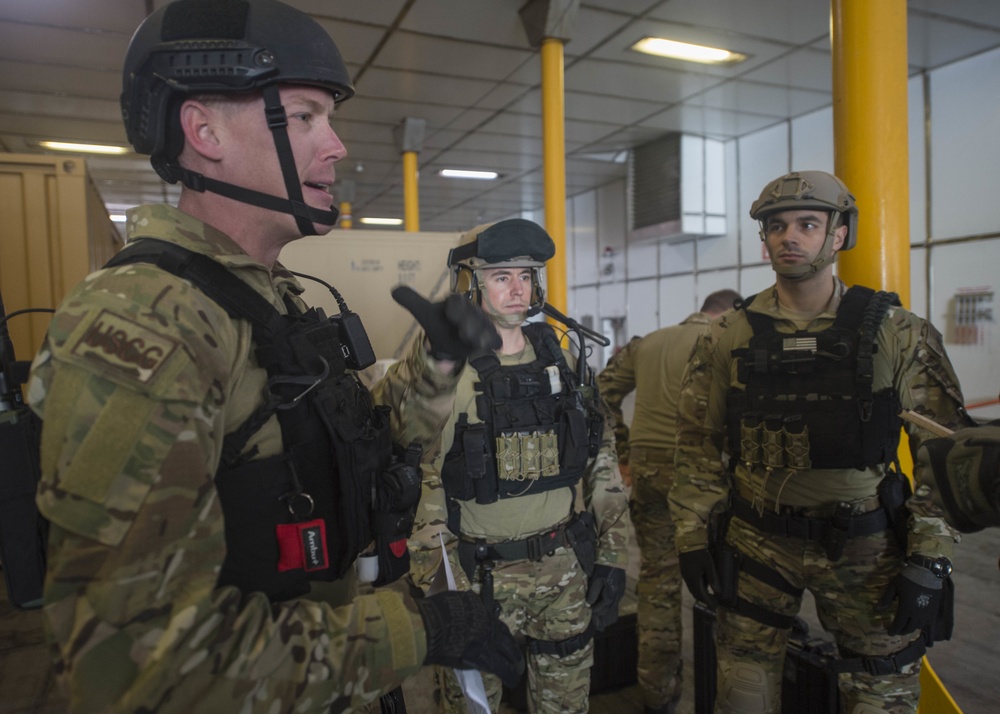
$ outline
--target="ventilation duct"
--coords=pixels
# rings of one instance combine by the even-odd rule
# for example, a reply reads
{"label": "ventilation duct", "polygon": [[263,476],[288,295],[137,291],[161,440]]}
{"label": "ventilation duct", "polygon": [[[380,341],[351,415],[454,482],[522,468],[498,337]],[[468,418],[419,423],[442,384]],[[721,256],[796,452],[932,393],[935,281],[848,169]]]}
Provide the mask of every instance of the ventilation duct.
{"label": "ventilation duct", "polygon": [[629,161],[630,240],[679,242],[704,237],[724,235],[727,229],[725,210],[724,147],[722,142],[674,132],[631,149]]}

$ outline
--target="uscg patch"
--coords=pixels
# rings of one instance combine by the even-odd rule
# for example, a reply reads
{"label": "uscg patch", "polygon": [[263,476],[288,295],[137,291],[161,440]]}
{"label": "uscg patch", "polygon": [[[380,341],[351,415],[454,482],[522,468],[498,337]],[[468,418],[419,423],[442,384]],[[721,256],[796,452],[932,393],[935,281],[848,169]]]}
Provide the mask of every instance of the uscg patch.
{"label": "uscg patch", "polygon": [[148,384],[178,347],[178,341],[160,334],[130,319],[103,309],[72,349],[72,355],[86,359],[98,361],[128,375],[142,384]]}

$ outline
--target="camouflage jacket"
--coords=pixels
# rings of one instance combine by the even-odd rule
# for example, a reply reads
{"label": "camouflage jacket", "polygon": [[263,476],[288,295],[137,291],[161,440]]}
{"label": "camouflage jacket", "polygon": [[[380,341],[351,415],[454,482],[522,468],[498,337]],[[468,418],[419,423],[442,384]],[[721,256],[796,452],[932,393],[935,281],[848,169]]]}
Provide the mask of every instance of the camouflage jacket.
{"label": "camouflage jacket", "polygon": [[[412,601],[389,590],[332,604],[306,598],[273,604],[263,595],[215,585],[226,550],[222,513],[213,483],[224,435],[245,421],[262,400],[267,373],[256,363],[249,322],[232,319],[222,308],[189,283],[146,263],[97,271],[75,288],[60,306],[33,367],[27,391],[32,408],[44,419],[41,450],[42,474],[37,503],[52,524],[44,612],[59,679],[74,711],[250,711],[273,712],[339,711],[371,701],[420,667],[427,652],[422,620]],[[129,237],[155,237],[213,257],[284,312],[283,295],[301,293],[301,285],[279,264],[271,271],[253,261],[230,238],[170,206],[142,206],[128,214]],[[400,374],[411,383],[382,387],[382,398],[405,398],[419,428],[409,428],[406,438],[436,436],[450,406],[455,379],[435,372],[418,344]],[[263,457],[282,452],[280,428],[274,415],[244,448]]]}
{"label": "camouflage jacket", "polygon": [[[872,499],[883,474],[881,467],[866,470],[848,469],[805,470],[794,473],[779,468],[769,475],[759,466],[751,469],[741,462],[731,473],[722,461],[726,449],[726,401],[728,390],[745,388],[737,378],[737,365],[731,351],[746,346],[753,332],[743,310],[733,310],[720,317],[698,341],[683,382],[678,418],[677,474],[669,499],[676,528],[679,553],[706,547],[709,514],[723,503],[734,485],[744,493],[761,493],[769,503],[810,508],[835,508],[838,502]],[[958,380],[946,355],[940,333],[928,322],[903,308],[891,308],[877,333],[873,389],[895,388],[904,409],[915,410],[950,428],[967,423]],[[934,505],[928,485],[934,477],[919,467],[914,475],[917,490],[907,504],[911,515],[908,551],[933,556],[950,555],[957,535],[944,521],[940,509]],[[777,302],[775,287],[760,293],[748,309],[774,317],[778,332],[793,332],[796,326]],[[833,301],[807,326],[812,332],[831,326],[845,287],[837,278]],[[906,423],[911,451],[915,454],[921,442],[933,435]]]}
{"label": "camouflage jacket", "polygon": [[[547,530],[567,520],[571,513],[589,510],[595,515],[598,534],[597,563],[622,568],[626,567],[630,524],[627,498],[618,468],[610,425],[606,424],[599,454],[590,462],[579,487],[557,489],[537,494],[505,499],[486,505],[469,502],[455,502],[452,507],[461,508],[461,534],[493,542],[524,538]],[[467,414],[470,423],[480,422],[475,402],[476,392],[473,385],[479,381],[477,370],[467,364],[460,373],[453,411],[441,435],[441,441],[428,456],[424,466],[424,486],[411,541],[411,577],[421,587],[429,590],[441,564],[439,533],[443,534],[446,545],[453,545],[457,540],[447,527],[447,500],[440,476],[444,455],[452,448],[456,422],[461,414]],[[502,365],[528,364],[535,359],[535,351],[528,341],[524,351],[516,355],[498,355]],[[454,574],[461,590],[468,587],[468,582],[450,548]],[[575,369],[575,358],[564,350],[569,365]]]}
{"label": "camouflage jacket", "polygon": [[[620,464],[628,464],[630,446],[672,450],[676,442],[676,414],[681,380],[698,336],[705,331],[712,319],[704,313],[696,312],[679,324],[657,330],[641,338],[634,338],[615,356],[597,377],[600,392],[613,417],[616,448]],[[622,403],[625,397],[635,391],[635,405],[631,430],[624,420],[622,412]]]}

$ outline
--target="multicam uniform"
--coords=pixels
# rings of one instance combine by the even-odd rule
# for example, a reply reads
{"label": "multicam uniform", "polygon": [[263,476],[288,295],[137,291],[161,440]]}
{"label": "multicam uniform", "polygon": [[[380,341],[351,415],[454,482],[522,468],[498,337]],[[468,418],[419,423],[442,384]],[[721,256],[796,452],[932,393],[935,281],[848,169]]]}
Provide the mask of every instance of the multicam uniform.
{"label": "multicam uniform", "polygon": [[[454,409],[443,431],[441,448],[432,465],[424,467],[424,493],[415,519],[411,573],[416,583],[426,590],[433,586],[441,564],[438,532],[443,533],[458,588],[482,592],[483,566],[475,566],[471,581],[459,560],[459,540],[469,543],[480,540],[490,544],[521,540],[553,531],[572,522],[574,514],[587,511],[595,515],[597,531],[596,564],[625,568],[628,543],[628,509],[609,429],[605,429],[599,454],[589,463],[582,479],[574,486],[498,500],[487,505],[448,499],[440,475],[447,453],[452,450],[456,425],[465,414],[469,424],[482,423],[476,402],[480,373],[467,364],[459,378]],[[563,656],[528,650],[528,704],[532,711],[559,712],[582,712],[588,710],[593,644],[586,636],[590,622],[590,611],[585,601],[589,582],[573,549],[564,543],[538,559],[498,559],[493,562],[493,597],[502,610],[501,617],[515,635],[545,642],[559,642],[583,635],[587,644]],[[445,711],[466,711],[452,671],[440,670]],[[537,358],[534,347],[528,340],[522,353],[497,356],[502,367],[529,364]],[[497,711],[502,689],[497,677],[483,673],[493,711]],[[460,523],[460,539],[448,531],[448,508],[452,508],[451,524]],[[574,358],[563,350],[570,366]],[[509,479],[517,479],[523,474],[511,473]]]}
{"label": "multicam uniform", "polygon": [[[697,339],[712,321],[706,313],[696,312],[680,323],[631,340],[597,377],[600,391],[614,418],[616,447],[620,464],[630,464],[632,481],[630,511],[642,557],[642,562],[637,590],[639,643],[638,680],[643,690],[646,706],[652,709],[663,707],[680,695],[683,666],[681,658],[681,579],[674,537],[674,526],[667,500],[673,482],[678,403],[681,379]],[[631,431],[624,421],[621,409],[623,398],[635,391],[635,406]]]}
{"label": "multicam uniform", "polygon": [[[842,658],[870,657],[880,670],[886,656],[910,648],[921,633],[890,637],[887,633],[894,611],[878,612],[874,608],[903,564],[904,556],[915,552],[932,557],[950,556],[957,537],[931,500],[925,471],[915,473],[917,492],[907,501],[909,534],[904,546],[886,529],[842,540],[840,558],[831,557],[830,539],[780,536],[759,527],[764,520],[815,524],[845,514],[844,528],[854,517],[869,522],[880,508],[877,488],[885,470],[882,465],[863,469],[768,468],[741,458],[729,474],[721,460],[722,453],[735,451],[727,436],[727,399],[745,389],[732,351],[746,347],[753,333],[747,311],[772,319],[779,334],[802,330],[817,332],[831,327],[846,290],[836,278],[836,289],[828,307],[817,315],[796,314],[778,305],[774,287],[758,295],[746,309],[724,314],[699,341],[683,386],[679,415],[677,479],[670,497],[679,553],[705,549],[714,512],[744,504],[730,522],[725,542],[739,550],[744,560],[764,564],[786,582],[762,574],[767,583],[743,570],[739,573],[737,610],[746,604],[761,617],[791,618],[799,611],[803,587],[814,593],[821,623],[836,639]],[[872,392],[894,389],[903,409],[913,409],[951,428],[965,423],[960,389],[938,333],[930,323],[899,307],[891,308],[876,332]],[[780,681],[788,627],[762,622],[720,606],[717,637],[720,701],[725,696],[720,685],[744,662],[761,666],[766,674],[765,697],[753,711],[780,711]],[[919,658],[896,673],[871,674],[855,671],[841,677],[841,711],[914,712],[919,692]],[[912,451],[930,434],[908,426]],[[856,446],[849,436],[840,444],[845,451]]]}
{"label": "multicam uniform", "polygon": [[[227,552],[223,513],[213,479],[220,461],[224,436],[243,423],[262,401],[268,374],[257,363],[249,322],[232,319],[218,304],[187,282],[145,263],[95,272],[69,295],[57,313],[31,373],[28,399],[44,420],[39,508],[52,524],[44,611],[48,635],[54,644],[58,677],[66,688],[74,711],[339,711],[369,702],[419,668],[426,655],[426,635],[415,604],[392,591],[334,603],[298,599],[271,603],[265,595],[216,585]],[[300,294],[301,286],[278,264],[271,272],[252,260],[230,238],[170,206],[146,206],[129,213],[129,237],[155,237],[214,258],[284,313],[284,296]],[[433,370],[418,345],[396,377],[416,379],[408,389],[389,383],[382,391],[384,399],[408,398],[414,425],[398,438],[430,440],[447,414],[454,380]],[[282,453],[282,432],[273,416],[248,441],[241,453],[257,459]]]}

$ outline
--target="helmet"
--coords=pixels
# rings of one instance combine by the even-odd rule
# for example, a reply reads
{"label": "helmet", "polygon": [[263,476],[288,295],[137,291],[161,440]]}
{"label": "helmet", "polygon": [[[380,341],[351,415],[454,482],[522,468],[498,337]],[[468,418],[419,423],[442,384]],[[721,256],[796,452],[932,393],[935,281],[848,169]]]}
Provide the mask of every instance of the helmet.
{"label": "helmet", "polygon": [[789,173],[768,183],[750,209],[750,216],[761,223],[761,240],[765,239],[765,225],[767,217],[776,212],[795,210],[817,209],[830,213],[826,238],[823,248],[812,265],[781,269],[775,268],[787,277],[801,277],[821,269],[835,260],[835,254],[832,247],[834,233],[840,225],[847,225],[848,229],[841,250],[851,249],[856,244],[858,212],[854,197],[846,186],[838,177],[824,171],[804,171]]}
{"label": "helmet", "polygon": [[514,218],[491,224],[480,225],[463,234],[457,247],[449,252],[448,265],[452,273],[451,288],[453,292],[466,295],[474,303],[479,304],[482,296],[482,284],[480,270],[494,267],[531,268],[533,287],[529,312],[533,314],[542,308],[544,301],[544,292],[540,284],[539,270],[555,253],[554,241],[540,225],[526,219]]}
{"label": "helmet", "polygon": [[183,147],[175,116],[182,100],[194,94],[248,93],[276,83],[313,85],[329,90],[337,103],[353,96],[354,89],[338,49],[326,31],[307,14],[274,0],[176,0],[154,11],[138,28],[131,39],[124,63],[121,109],[129,141],[137,152],[172,161]]}
{"label": "helmet", "polygon": [[[324,28],[306,14],[275,0],[176,0],[157,9],[140,24],[130,41],[123,68],[123,89],[120,100],[128,140],[138,153],[150,155],[152,165],[163,180],[174,183],[180,180],[191,190],[216,192],[242,202],[292,214],[303,235],[316,233],[312,220],[332,226],[339,215],[335,208],[320,210],[305,205],[288,141],[284,112],[277,89],[278,84],[310,85],[328,90],[337,104],[353,96],[354,88],[338,49]],[[288,198],[260,193],[199,175],[176,164],[184,144],[178,111],[184,100],[199,94],[237,94],[261,91],[265,99],[268,124],[272,131]]]}

